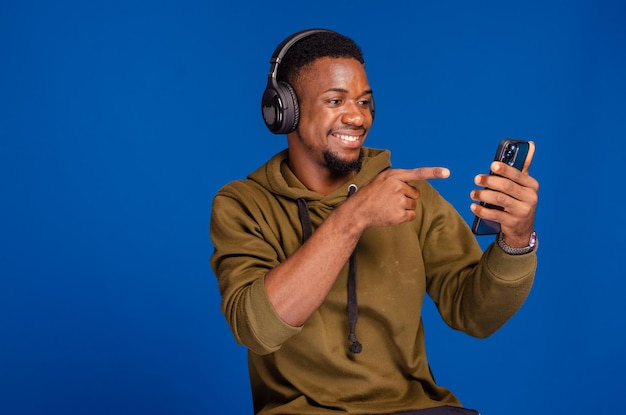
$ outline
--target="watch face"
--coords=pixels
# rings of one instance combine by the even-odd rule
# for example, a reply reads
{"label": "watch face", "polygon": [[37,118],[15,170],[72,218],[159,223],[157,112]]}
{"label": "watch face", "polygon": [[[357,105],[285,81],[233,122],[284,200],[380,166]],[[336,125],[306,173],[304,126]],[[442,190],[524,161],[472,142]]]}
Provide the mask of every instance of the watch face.
{"label": "watch face", "polygon": [[537,236],[535,231],[533,231],[530,238],[529,245],[530,248],[534,248],[536,246],[537,240]]}

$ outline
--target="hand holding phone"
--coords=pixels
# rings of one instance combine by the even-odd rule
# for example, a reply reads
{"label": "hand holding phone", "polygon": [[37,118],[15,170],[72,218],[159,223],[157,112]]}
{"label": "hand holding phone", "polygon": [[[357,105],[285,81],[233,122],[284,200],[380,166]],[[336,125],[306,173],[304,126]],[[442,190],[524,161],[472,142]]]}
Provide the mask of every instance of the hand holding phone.
{"label": "hand holding phone", "polygon": [[[534,149],[534,144],[528,141],[509,139],[503,139],[498,145],[494,159],[494,161],[499,161],[516,168],[521,171],[527,171],[529,165],[533,155]],[[500,233],[501,228],[500,223],[493,221],[483,219],[476,216],[471,229],[474,234],[479,235],[487,235]],[[503,210],[503,207],[492,205],[481,201],[481,205],[489,208]],[[492,171],[490,174],[494,174]]]}

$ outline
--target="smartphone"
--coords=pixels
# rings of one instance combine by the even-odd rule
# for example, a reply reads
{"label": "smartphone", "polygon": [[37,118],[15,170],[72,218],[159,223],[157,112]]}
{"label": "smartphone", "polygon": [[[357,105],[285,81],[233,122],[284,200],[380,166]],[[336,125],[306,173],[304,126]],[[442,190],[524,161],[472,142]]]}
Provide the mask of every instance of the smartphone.
{"label": "smartphone", "polygon": [[[529,141],[510,139],[503,139],[498,145],[494,159],[494,161],[500,161],[516,168],[521,171],[525,164],[528,155],[531,150],[531,145]],[[471,229],[474,234],[479,235],[487,235],[500,233],[501,228],[500,223],[493,221],[483,219],[476,216]],[[503,210],[503,207],[492,205],[487,203],[481,202],[483,206],[494,209]],[[492,171],[490,174],[494,174]]]}

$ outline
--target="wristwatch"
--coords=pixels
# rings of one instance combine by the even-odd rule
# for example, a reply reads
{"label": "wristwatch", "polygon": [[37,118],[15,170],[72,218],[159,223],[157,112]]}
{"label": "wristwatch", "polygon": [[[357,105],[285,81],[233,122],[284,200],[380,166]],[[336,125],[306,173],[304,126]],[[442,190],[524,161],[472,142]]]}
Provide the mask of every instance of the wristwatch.
{"label": "wristwatch", "polygon": [[538,244],[538,240],[537,235],[535,231],[532,231],[528,246],[524,247],[512,247],[508,245],[504,242],[504,236],[501,232],[498,234],[497,241],[498,244],[501,249],[508,254],[513,255],[521,255],[529,253],[533,251],[537,248]]}

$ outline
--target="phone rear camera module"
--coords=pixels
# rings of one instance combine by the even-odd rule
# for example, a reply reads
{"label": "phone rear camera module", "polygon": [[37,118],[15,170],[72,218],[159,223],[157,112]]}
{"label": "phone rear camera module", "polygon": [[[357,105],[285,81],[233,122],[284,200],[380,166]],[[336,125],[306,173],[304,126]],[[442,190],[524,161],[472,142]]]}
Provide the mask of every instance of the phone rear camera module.
{"label": "phone rear camera module", "polygon": [[507,146],[504,156],[503,161],[504,163],[512,166],[514,163],[517,150],[517,145],[515,144],[511,144]]}

